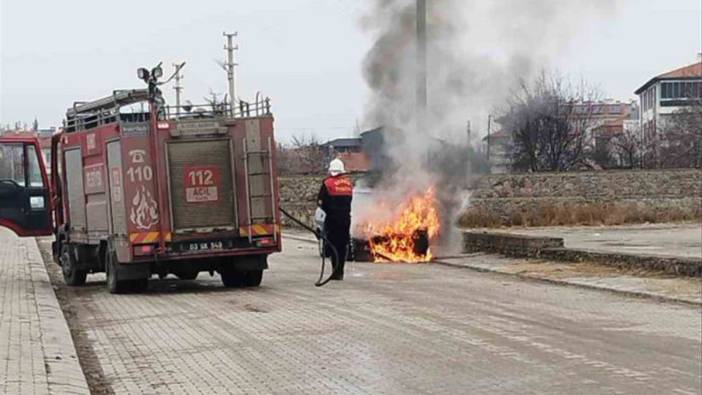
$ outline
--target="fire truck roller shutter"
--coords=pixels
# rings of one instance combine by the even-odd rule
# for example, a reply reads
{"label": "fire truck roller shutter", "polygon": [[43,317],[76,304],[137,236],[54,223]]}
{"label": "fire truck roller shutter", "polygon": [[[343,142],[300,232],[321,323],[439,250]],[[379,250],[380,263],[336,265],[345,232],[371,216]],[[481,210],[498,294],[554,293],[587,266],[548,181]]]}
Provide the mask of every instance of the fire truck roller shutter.
{"label": "fire truck roller shutter", "polygon": [[[83,182],[83,175],[82,171],[67,171],[65,175],[66,180],[69,210],[70,228],[72,238],[87,239],[87,224],[84,189]],[[66,169],[82,169],[83,167],[80,148],[64,149],[64,156]]]}
{"label": "fire truck roller shutter", "polygon": [[231,139],[194,140],[190,139],[168,142],[169,182],[174,232],[205,230],[216,228],[234,229],[237,222],[231,156]]}
{"label": "fire truck roller shutter", "polygon": [[123,179],[121,148],[121,140],[107,142],[107,175],[109,191],[110,213],[110,231],[113,241],[113,245],[119,262],[126,262],[130,260],[130,254],[127,236],[128,232]]}

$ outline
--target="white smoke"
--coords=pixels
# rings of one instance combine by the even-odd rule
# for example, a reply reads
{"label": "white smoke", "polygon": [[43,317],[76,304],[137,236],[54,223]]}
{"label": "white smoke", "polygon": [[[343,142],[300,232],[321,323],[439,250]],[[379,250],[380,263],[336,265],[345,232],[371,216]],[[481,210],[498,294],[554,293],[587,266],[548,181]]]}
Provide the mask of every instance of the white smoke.
{"label": "white smoke", "polygon": [[467,138],[467,121],[473,125],[472,138],[477,140],[485,129],[488,114],[503,103],[518,83],[549,67],[553,60],[566,49],[572,37],[581,32],[591,18],[608,16],[614,12],[614,0],[427,0],[427,51],[428,101],[426,127],[422,131],[417,129],[416,82],[417,61],[416,50],[416,0],[373,0],[361,22],[362,27],[374,37],[374,43],[364,59],[364,75],[371,92],[365,119],[365,127],[385,126],[386,152],[399,169],[384,186],[390,190],[383,194],[383,199],[406,197],[409,192],[425,190],[431,184],[444,183],[436,186],[440,196],[448,205],[456,203],[452,198],[460,181],[457,177],[467,177],[469,170],[465,162],[448,161],[452,165],[431,171],[425,167],[426,157],[445,143],[465,146]]}
{"label": "white smoke", "polygon": [[[603,17],[614,12],[615,0],[501,0],[497,1],[471,0],[427,0],[428,50],[428,130],[416,131],[416,0],[375,0],[362,20],[362,26],[376,38],[364,61],[365,78],[371,90],[365,121],[367,126],[393,126],[412,138],[404,139],[411,145],[422,147],[417,141],[427,141],[433,137],[462,143],[465,139],[466,122],[471,120],[474,126],[486,123],[486,113],[501,103],[520,79],[527,79],[551,64],[566,48],[574,35],[585,31],[586,22],[593,17]],[[407,151],[401,148],[401,156],[405,157]]]}

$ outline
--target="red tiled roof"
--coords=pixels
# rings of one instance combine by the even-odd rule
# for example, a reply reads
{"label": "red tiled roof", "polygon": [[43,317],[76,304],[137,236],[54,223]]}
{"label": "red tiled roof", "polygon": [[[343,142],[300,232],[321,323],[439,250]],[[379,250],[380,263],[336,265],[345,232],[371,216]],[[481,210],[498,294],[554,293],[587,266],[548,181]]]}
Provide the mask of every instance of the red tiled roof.
{"label": "red tiled roof", "polygon": [[662,74],[655,78],[661,79],[676,78],[693,77],[698,76],[702,77],[702,62],[698,63],[679,68],[675,70]]}
{"label": "red tiled roof", "polygon": [[693,64],[676,69],[659,75],[653,78],[637,90],[636,89],[635,94],[639,94],[647,89],[652,84],[659,80],[670,79],[683,78],[698,77],[702,78],[702,61],[697,63]]}

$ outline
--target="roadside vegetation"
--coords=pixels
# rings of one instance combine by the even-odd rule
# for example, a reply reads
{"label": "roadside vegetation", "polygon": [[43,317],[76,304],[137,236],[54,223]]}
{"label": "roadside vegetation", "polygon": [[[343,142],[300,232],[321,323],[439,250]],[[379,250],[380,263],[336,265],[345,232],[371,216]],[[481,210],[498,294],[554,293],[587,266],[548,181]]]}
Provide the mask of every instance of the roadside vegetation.
{"label": "roadside vegetation", "polygon": [[540,204],[527,208],[513,208],[500,215],[483,207],[470,207],[461,214],[458,220],[458,225],[465,228],[490,228],[520,226],[588,226],[637,224],[646,223],[662,223],[696,221],[702,221],[702,207],[698,205],[691,209],[671,208],[659,209],[641,204],[625,202],[609,202],[607,203],[566,203],[556,204],[548,203]]}

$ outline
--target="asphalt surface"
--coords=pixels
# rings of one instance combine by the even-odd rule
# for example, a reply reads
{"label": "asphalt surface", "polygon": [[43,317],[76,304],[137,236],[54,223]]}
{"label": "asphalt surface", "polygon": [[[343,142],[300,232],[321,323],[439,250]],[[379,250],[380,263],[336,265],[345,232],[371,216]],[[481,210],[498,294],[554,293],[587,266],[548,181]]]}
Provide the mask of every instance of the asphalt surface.
{"label": "asphalt surface", "polygon": [[441,394],[566,393],[698,394],[702,392],[702,317],[699,308],[638,299],[597,291],[552,285],[433,264],[349,264],[345,282],[334,282],[323,288],[313,287],[319,268],[316,245],[287,238],[283,253],[272,256],[262,287],[255,289],[224,289],[218,278],[202,273],[197,281],[153,280],[146,295],[111,295],[106,292],[102,275],[89,276],[89,285],[79,288],[58,287],[73,318],[70,323],[88,360],[82,367],[90,374],[91,388],[113,393],[437,393]]}

